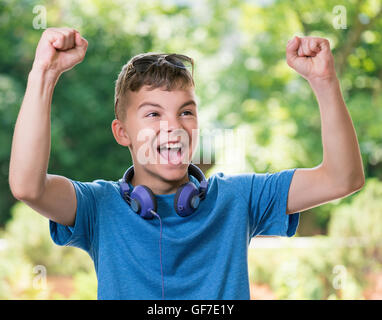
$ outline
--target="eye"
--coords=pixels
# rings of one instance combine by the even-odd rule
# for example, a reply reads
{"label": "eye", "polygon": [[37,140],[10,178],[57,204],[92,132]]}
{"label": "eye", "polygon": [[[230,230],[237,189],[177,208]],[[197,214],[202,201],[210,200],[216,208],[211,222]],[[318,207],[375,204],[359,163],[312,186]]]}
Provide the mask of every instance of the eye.
{"label": "eye", "polygon": [[187,111],[184,111],[180,114],[183,115],[193,115],[193,112],[189,110],[185,110]]}
{"label": "eye", "polygon": [[159,116],[159,113],[155,112],[152,112],[148,114],[147,113],[146,117],[155,117]]}

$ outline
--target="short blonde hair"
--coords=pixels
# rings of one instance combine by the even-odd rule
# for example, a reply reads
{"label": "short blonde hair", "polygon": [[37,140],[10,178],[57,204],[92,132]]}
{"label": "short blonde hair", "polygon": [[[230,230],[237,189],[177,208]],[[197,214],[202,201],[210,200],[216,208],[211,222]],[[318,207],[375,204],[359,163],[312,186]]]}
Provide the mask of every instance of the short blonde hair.
{"label": "short blonde hair", "polygon": [[[176,60],[178,67],[171,63],[172,59],[166,59],[166,57],[174,55],[162,53],[149,52],[145,53],[139,54],[130,59],[122,68],[115,85],[115,97],[114,101],[115,105],[115,110],[114,110],[116,119],[124,121],[126,117],[126,110],[128,102],[128,91],[138,91],[145,85],[149,86],[149,90],[163,87],[168,91],[179,89],[183,89],[195,86],[193,78],[193,68],[194,66],[193,59],[185,56],[182,56],[190,59],[192,70],[192,74],[180,60]],[[148,64],[144,72],[137,70],[136,66],[139,61],[154,61]],[[139,60],[143,58],[145,60]]]}

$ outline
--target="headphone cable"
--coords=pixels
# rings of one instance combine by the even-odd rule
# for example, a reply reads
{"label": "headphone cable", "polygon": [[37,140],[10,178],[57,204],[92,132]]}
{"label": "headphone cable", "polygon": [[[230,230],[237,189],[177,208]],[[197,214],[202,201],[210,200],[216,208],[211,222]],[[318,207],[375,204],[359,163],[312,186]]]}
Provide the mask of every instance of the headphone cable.
{"label": "headphone cable", "polygon": [[163,273],[162,258],[162,254],[161,250],[162,244],[161,246],[162,238],[162,222],[160,216],[155,211],[151,210],[150,211],[153,215],[159,219],[160,225],[160,233],[159,244],[160,262],[161,277],[162,283],[162,300],[164,300],[164,277]]}

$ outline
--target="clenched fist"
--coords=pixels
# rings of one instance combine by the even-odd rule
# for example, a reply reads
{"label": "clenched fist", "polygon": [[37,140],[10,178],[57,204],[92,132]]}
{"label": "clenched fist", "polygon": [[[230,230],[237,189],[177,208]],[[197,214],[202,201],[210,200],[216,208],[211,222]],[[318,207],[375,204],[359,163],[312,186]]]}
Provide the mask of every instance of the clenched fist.
{"label": "clenched fist", "polygon": [[52,72],[58,75],[70,69],[74,66],[82,61],[85,55],[87,49],[88,43],[75,29],[67,28],[48,28],[43,33],[37,47],[34,62],[32,68]]}
{"label": "clenched fist", "polygon": [[317,80],[328,80],[336,77],[336,75],[333,56],[330,49],[330,45],[327,39],[315,37],[306,37],[300,38],[296,36],[292,40],[288,42],[286,49],[286,56],[288,65],[296,71],[308,81]]}

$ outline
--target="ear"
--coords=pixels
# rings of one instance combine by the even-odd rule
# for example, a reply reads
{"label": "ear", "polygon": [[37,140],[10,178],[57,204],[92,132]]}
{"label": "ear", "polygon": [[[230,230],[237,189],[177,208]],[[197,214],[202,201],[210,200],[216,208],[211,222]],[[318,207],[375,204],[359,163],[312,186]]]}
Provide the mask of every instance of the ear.
{"label": "ear", "polygon": [[123,146],[130,147],[131,145],[131,140],[121,121],[117,119],[114,119],[112,122],[111,127],[114,137],[118,144],[122,145]]}

